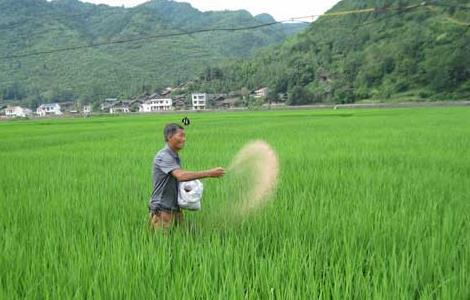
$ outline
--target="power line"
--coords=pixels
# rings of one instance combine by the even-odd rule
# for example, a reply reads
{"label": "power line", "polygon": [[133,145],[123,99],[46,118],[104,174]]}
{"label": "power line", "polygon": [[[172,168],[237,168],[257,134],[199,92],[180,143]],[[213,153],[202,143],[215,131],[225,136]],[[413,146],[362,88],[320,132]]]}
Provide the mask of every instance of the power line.
{"label": "power line", "polygon": [[[395,15],[397,13],[404,11],[404,10],[396,12],[393,14],[387,15],[381,18],[374,19],[373,21],[379,21],[391,16]],[[170,34],[166,36],[182,36],[187,34],[191,34],[192,33],[184,32],[186,33],[174,34]],[[222,30],[241,30],[241,28],[228,28],[230,29],[224,28],[226,29],[219,29]],[[373,22],[367,22],[363,23],[359,26],[367,25]],[[274,24],[281,23],[282,21],[280,22],[273,22],[269,23],[269,25]],[[80,88],[80,84],[76,85],[72,89]],[[8,85],[9,83],[3,82],[0,84],[4,85]],[[258,25],[260,26],[267,26],[266,22],[263,24]],[[146,39],[140,38],[141,39],[137,39],[141,41],[142,41]],[[10,84],[17,82],[17,80],[14,80],[16,81],[10,83]],[[248,26],[251,27],[259,27],[257,26]],[[87,84],[83,84],[83,86],[87,86]],[[112,87],[115,84],[111,84]],[[302,18],[304,17],[300,17],[298,18]],[[410,8],[406,9],[409,10]],[[246,27],[242,28],[245,29]],[[201,54],[201,59],[202,57],[202,55]],[[22,81],[21,78],[20,81]]]}
{"label": "power line", "polygon": [[203,33],[208,32],[232,32],[244,30],[251,30],[260,28],[270,26],[281,23],[282,22],[273,22],[269,23],[265,23],[260,25],[249,26],[236,28],[221,28],[203,29],[176,33],[172,33],[156,35],[135,38],[118,40],[87,45],[68,47],[48,50],[42,51],[32,52],[23,54],[6,56],[0,57],[0,59],[25,58],[25,57],[56,53],[81,49],[98,47],[107,45],[111,45],[127,43],[154,39],[158,39],[172,37],[195,34]]}
{"label": "power line", "polygon": [[436,6],[445,7],[461,9],[470,9],[470,6],[467,6],[455,4],[450,4],[434,2],[429,5]]}
{"label": "power line", "polygon": [[[452,23],[452,24],[461,26],[466,27],[470,27],[470,23],[467,23],[454,18],[452,16],[448,15],[446,15],[445,18],[447,22],[448,23]],[[428,8],[434,12],[437,10],[435,7],[431,6]],[[447,7],[450,5],[444,5]]]}
{"label": "power line", "polygon": [[[177,33],[171,33],[155,35],[112,41],[98,43],[86,45],[67,47],[41,51],[32,52],[15,55],[9,55],[0,57],[0,59],[4,60],[6,59],[21,58],[40,55],[57,53],[82,49],[91,48],[109,45],[122,44],[132,42],[142,41],[155,39],[159,39],[178,36],[197,34],[211,32],[234,32],[239,31],[252,30],[284,23],[302,19],[319,17],[323,16],[327,17],[342,16],[354,14],[370,13],[379,11],[382,12],[393,9],[385,8],[370,8],[366,9],[352,10],[347,11],[327,13],[318,15],[314,15],[290,18],[285,20],[272,22],[249,26],[234,28],[212,28],[189,31],[185,31]],[[414,5],[399,9],[401,10],[405,10],[421,6],[422,4]]]}
{"label": "power line", "polygon": [[356,27],[356,29],[363,26],[369,25],[376,22],[381,21],[388,18],[395,16],[408,11],[422,7],[423,7],[423,4],[419,4],[417,5],[413,5],[405,7],[401,9],[394,9],[392,14],[386,15],[380,18],[374,19],[370,21],[359,24]]}
{"label": "power line", "polygon": [[[378,7],[371,8],[345,11],[298,17],[290,18],[285,20],[272,22],[249,26],[234,28],[211,28],[189,31],[178,29],[183,32],[174,33],[170,33],[125,39],[78,46],[67,47],[41,51],[32,52],[15,55],[9,55],[0,57],[0,60],[3,60],[17,58],[22,58],[40,55],[58,53],[63,52],[110,45],[122,44],[131,42],[135,42],[173,37],[190,35],[211,32],[234,32],[239,31],[252,30],[284,23],[308,18],[344,16],[347,15],[377,12],[382,13],[388,11],[393,11],[399,13],[416,8],[426,6],[442,6],[442,4],[437,5],[424,2],[423,3],[400,8],[376,8]],[[372,22],[362,24],[361,27],[376,21],[377,20],[373,20]],[[444,5],[448,7],[453,5]]]}
{"label": "power line", "polygon": [[404,7],[391,8],[383,7],[376,7],[361,9],[352,10],[317,14],[299,17],[290,18],[280,22],[284,23],[284,22],[300,20],[305,19],[311,19],[321,17],[338,17],[347,15],[351,15],[369,13],[383,13],[389,11],[405,11],[427,5],[432,5],[425,2],[415,5],[411,5]]}
{"label": "power line", "polygon": [[[85,27],[75,28],[70,29],[79,34],[83,34],[82,29],[86,31],[89,26],[96,24],[103,24],[103,19],[97,18],[97,15],[92,15],[96,10],[86,13],[72,15],[62,16],[56,16],[50,15],[51,18],[46,19],[49,23],[61,21],[69,21],[67,22],[57,23],[69,28],[70,23],[76,23],[76,20],[72,20],[68,18],[79,16],[84,16],[88,15],[91,20],[89,20],[85,23],[81,23]],[[33,23],[35,27],[32,31],[29,27],[27,32],[23,34],[18,34],[17,32],[13,32],[15,40],[23,38],[31,38],[32,36],[36,38],[41,35],[47,33],[51,31],[60,31],[64,29],[64,27],[57,26],[53,27],[45,28],[45,30],[41,30],[37,31],[36,30],[44,26],[44,22],[35,18],[31,18],[24,21],[15,23],[16,24],[10,24],[3,28],[0,25],[0,31],[16,27],[13,25],[25,25],[25,21],[38,21],[37,26]],[[120,15],[117,17],[122,17],[122,20],[129,21],[133,21],[125,18],[129,16],[126,11],[124,14],[122,11],[105,11],[103,17],[107,18],[114,15]],[[183,31],[179,26],[173,25],[173,29]],[[152,17],[156,17],[160,18],[160,16],[150,15]],[[126,25],[132,24],[132,22],[127,22]]]}
{"label": "power line", "polygon": [[[364,22],[357,25],[356,28],[363,26],[369,25],[375,22],[381,21],[385,19],[410,10],[425,6],[429,8],[440,5],[427,4],[423,4],[413,5],[401,8],[372,8],[350,11],[331,13],[327,13],[320,15],[314,15],[292,18],[285,20],[266,23],[262,23],[257,25],[233,28],[209,28],[189,31],[179,28],[175,29],[183,32],[162,34],[157,35],[133,38],[87,45],[48,50],[1,57],[0,59],[27,57],[45,54],[50,54],[60,52],[70,51],[79,49],[92,48],[101,46],[133,42],[140,42],[153,39],[177,37],[207,32],[217,32],[215,31],[229,32],[245,30],[252,30],[292,21],[324,16],[327,17],[339,17],[347,15],[373,13],[378,13],[383,14],[382,16],[369,21]],[[82,87],[89,87],[86,83],[70,86],[71,90],[79,89]],[[192,52],[197,55],[201,52]],[[112,87],[109,89],[113,90],[116,87]],[[387,12],[393,12],[389,14],[384,14]],[[112,82],[110,86],[115,86]],[[8,84],[5,82],[1,83],[2,84]],[[432,10],[437,12],[437,9]],[[370,15],[366,17],[368,19]],[[107,94],[109,92],[103,92]]]}

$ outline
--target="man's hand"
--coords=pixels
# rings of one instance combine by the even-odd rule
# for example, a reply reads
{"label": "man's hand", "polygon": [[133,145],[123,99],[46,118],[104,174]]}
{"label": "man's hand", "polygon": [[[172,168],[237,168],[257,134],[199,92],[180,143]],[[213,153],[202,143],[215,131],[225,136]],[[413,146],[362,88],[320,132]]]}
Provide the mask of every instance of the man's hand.
{"label": "man's hand", "polygon": [[209,177],[221,177],[225,174],[225,170],[221,167],[216,167],[218,168],[214,168],[209,170],[208,169]]}

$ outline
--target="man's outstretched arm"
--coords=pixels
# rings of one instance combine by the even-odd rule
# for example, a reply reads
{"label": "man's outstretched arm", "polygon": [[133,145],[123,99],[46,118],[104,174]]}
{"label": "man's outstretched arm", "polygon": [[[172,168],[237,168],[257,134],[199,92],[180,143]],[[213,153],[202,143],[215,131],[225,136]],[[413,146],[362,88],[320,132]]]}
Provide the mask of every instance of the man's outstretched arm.
{"label": "man's outstretched arm", "polygon": [[196,171],[188,171],[181,169],[176,169],[171,172],[171,175],[175,177],[179,183],[180,182],[189,181],[199,179],[210,177],[221,177],[225,174],[225,170],[221,167],[217,167],[209,170],[194,172]]}

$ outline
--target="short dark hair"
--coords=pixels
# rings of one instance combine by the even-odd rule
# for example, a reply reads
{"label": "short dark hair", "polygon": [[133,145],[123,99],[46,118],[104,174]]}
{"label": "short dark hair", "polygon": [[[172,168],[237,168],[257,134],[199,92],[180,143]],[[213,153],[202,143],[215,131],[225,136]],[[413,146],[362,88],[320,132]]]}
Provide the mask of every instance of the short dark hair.
{"label": "short dark hair", "polygon": [[171,124],[167,124],[164,129],[164,136],[165,142],[169,142],[168,141],[178,130],[179,129],[184,130],[184,129],[181,125],[174,123],[169,123]]}

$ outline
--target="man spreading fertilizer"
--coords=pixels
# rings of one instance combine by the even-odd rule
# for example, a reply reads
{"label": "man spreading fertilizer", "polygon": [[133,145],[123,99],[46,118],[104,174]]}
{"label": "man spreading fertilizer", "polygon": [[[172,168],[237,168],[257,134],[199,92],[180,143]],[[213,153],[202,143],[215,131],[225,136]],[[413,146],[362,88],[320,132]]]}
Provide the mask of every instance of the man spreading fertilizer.
{"label": "man spreading fertilizer", "polygon": [[156,229],[167,228],[176,223],[181,223],[183,220],[183,214],[178,204],[178,182],[182,182],[211,177],[222,177],[225,172],[223,168],[219,167],[204,171],[195,172],[182,170],[178,152],[183,149],[185,142],[185,135],[184,128],[177,124],[173,123],[165,125],[164,132],[164,138],[167,145],[157,153],[153,161],[153,190],[149,206],[150,213],[149,220],[150,225]]}

